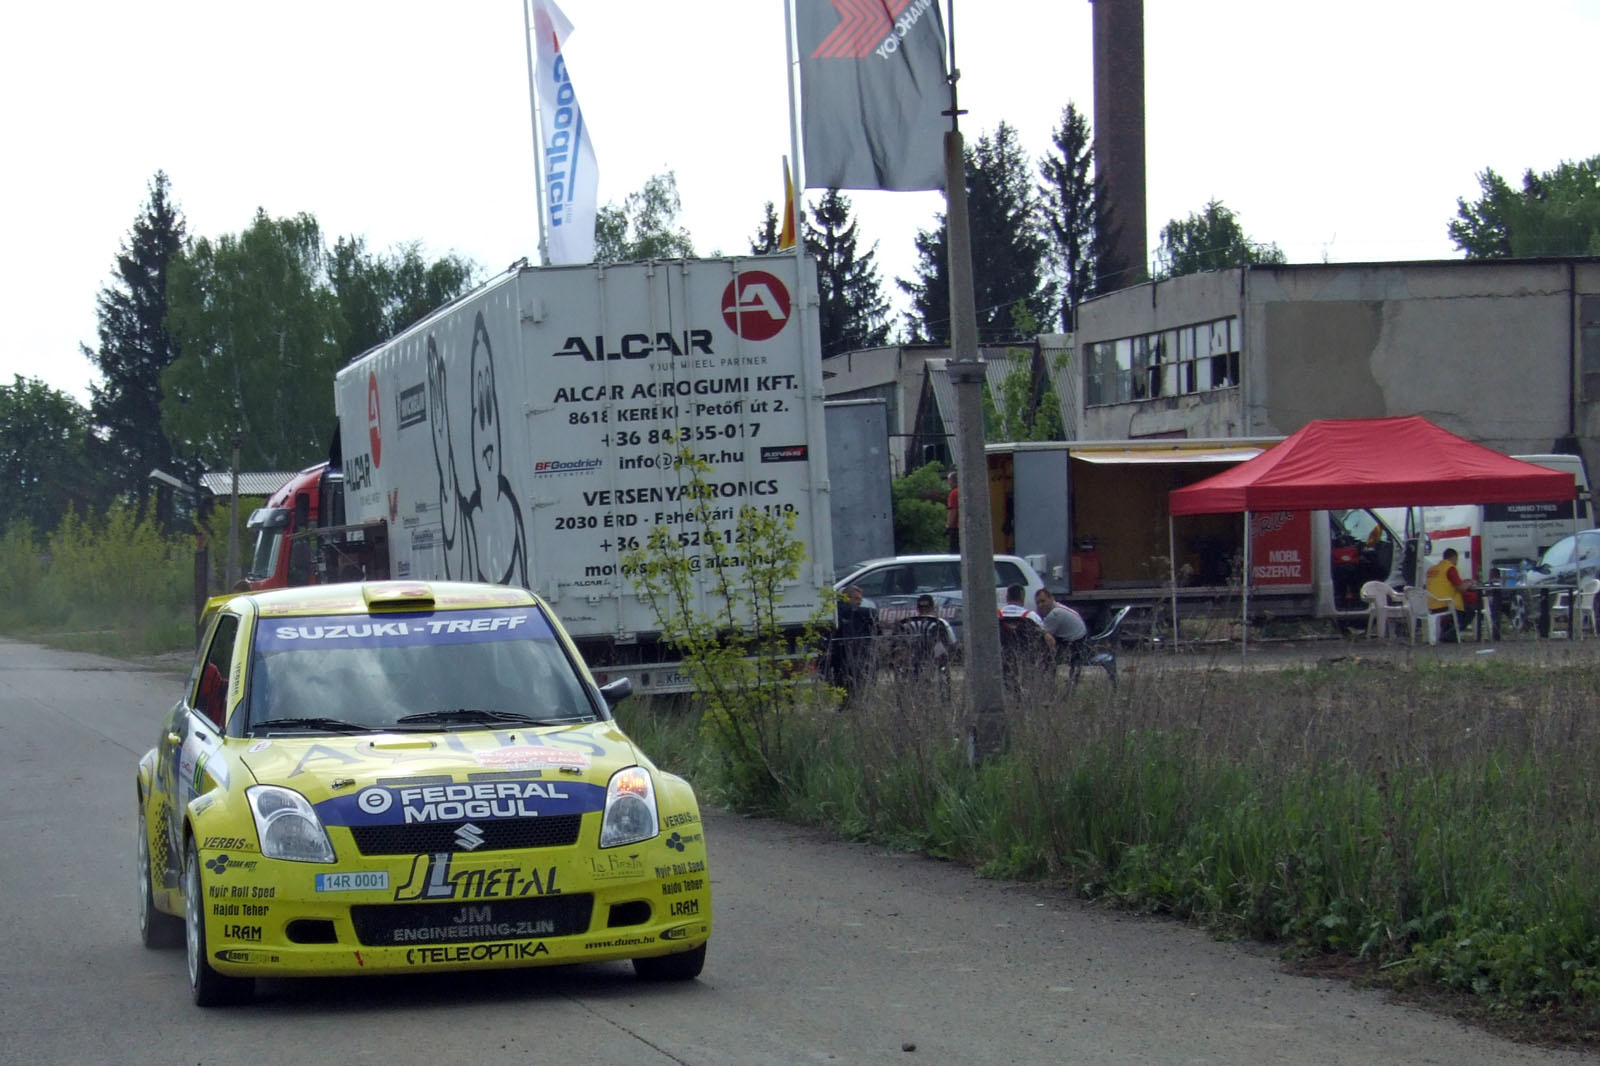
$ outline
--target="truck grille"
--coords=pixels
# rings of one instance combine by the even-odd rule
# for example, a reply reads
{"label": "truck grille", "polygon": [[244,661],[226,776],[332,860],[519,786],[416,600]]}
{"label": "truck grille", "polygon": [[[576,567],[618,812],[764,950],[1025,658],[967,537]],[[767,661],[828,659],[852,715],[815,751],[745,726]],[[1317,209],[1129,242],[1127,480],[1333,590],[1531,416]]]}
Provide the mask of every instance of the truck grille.
{"label": "truck grille", "polygon": [[416,904],[377,904],[351,906],[351,919],[359,942],[366,946],[413,946],[552,937],[578,934],[588,931],[593,908],[593,896],[587,892],[525,899]]}
{"label": "truck grille", "polygon": [[448,852],[480,853],[489,851],[570,846],[578,840],[582,814],[567,814],[513,819],[486,819],[469,822],[419,823],[403,825],[353,826],[349,828],[360,854],[372,856]]}

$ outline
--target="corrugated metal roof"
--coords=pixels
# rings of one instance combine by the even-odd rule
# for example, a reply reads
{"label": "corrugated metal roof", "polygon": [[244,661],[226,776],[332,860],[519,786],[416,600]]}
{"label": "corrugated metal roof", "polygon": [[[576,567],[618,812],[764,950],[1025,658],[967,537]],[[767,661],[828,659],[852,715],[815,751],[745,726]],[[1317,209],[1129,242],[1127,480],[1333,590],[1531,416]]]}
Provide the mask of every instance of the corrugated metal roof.
{"label": "corrugated metal roof", "polygon": [[957,405],[954,387],[948,376],[947,367],[949,360],[935,358],[926,360],[924,365],[933,393],[934,401],[949,438],[953,441],[958,439],[957,414]]}
{"label": "corrugated metal roof", "polygon": [[[293,476],[293,472],[240,472],[239,477],[239,493],[243,496],[269,496]],[[232,494],[232,473],[224,471],[203,473],[200,480],[201,488],[215,496],[226,497]]]}
{"label": "corrugated metal roof", "polygon": [[1065,438],[1070,440],[1078,439],[1079,432],[1077,416],[1078,404],[1078,376],[1070,335],[1053,335],[1052,341],[1057,343],[1047,344],[1041,337],[1041,353],[1056,395]]}

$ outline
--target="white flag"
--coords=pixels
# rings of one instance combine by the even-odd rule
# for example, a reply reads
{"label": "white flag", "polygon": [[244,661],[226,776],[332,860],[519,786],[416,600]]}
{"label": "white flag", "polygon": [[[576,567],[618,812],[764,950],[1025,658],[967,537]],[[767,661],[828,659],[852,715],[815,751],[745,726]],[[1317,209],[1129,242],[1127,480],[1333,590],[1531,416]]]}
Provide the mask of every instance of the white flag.
{"label": "white flag", "polygon": [[586,264],[594,260],[597,183],[596,155],[560,49],[572,32],[571,24],[552,0],[530,0],[536,49],[537,84],[541,121],[543,183],[543,209],[547,212],[549,257],[552,264]]}

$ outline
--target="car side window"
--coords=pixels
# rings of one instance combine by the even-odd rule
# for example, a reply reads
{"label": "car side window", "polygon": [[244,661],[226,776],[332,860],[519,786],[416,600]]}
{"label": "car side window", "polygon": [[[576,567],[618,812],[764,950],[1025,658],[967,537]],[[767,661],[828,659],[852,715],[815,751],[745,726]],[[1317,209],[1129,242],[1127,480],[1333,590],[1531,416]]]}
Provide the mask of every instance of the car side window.
{"label": "car side window", "polygon": [[943,561],[931,564],[927,567],[928,573],[919,576],[917,592],[931,592],[956,590],[961,588],[960,564],[954,561]]}
{"label": "car side window", "polygon": [[220,729],[223,725],[230,667],[240,622],[237,616],[226,614],[219,618],[190,695],[190,705]]}
{"label": "car side window", "polygon": [[1013,584],[1021,584],[1025,586],[1029,583],[1017,565],[1008,561],[995,561],[996,587],[1004,587]]}
{"label": "car side window", "polygon": [[855,580],[853,584],[860,588],[864,597],[872,598],[894,594],[896,590],[894,582],[902,568],[895,566],[885,566],[872,571]]}

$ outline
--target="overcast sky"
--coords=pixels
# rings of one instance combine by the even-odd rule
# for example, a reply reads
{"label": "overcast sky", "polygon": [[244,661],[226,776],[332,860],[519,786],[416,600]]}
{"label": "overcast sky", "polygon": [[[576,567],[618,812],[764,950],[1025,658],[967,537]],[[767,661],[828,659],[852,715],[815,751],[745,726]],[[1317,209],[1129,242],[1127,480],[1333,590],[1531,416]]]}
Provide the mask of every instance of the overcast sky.
{"label": "overcast sky", "polygon": [[[494,274],[522,256],[538,261],[531,136],[521,0],[279,0],[268,5],[186,0],[14,4],[0,46],[0,128],[7,207],[0,284],[13,333],[0,356],[0,381],[30,375],[86,401],[94,372],[78,345],[97,343],[95,302],[158,168],[166,171],[192,237],[240,232],[259,206],[275,217],[310,211],[327,237],[362,235],[374,251],[416,239],[430,256],[457,251]],[[1517,6],[1478,0],[1350,0],[1316,5],[1275,0],[1145,0],[1149,247],[1165,223],[1221,199],[1255,240],[1278,243],[1292,262],[1455,258],[1445,227],[1485,166],[1509,178],[1600,153],[1594,122],[1600,0],[1530,0]],[[574,26],[568,65],[597,148],[601,203],[618,202],[656,173],[675,171],[683,201],[682,219],[700,254],[745,254],[766,202],[781,197],[781,159],[790,149],[781,0],[558,0]],[[968,143],[1006,120],[1039,159],[1068,100],[1092,117],[1091,4],[1085,0],[955,0],[957,59]],[[875,241],[887,289],[914,270],[913,238],[944,206],[939,193],[852,193],[865,242]]]}

